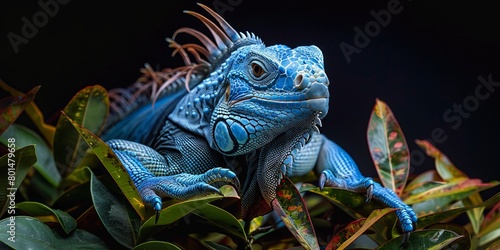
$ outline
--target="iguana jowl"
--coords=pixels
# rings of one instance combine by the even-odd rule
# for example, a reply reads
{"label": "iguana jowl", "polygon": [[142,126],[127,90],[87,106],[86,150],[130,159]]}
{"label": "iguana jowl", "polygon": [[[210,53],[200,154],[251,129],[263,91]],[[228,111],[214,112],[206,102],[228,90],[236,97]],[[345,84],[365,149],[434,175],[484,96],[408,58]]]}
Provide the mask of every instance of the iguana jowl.
{"label": "iguana jowl", "polygon": [[[238,33],[216,13],[204,5],[199,4],[217,21],[217,25],[197,12],[185,11],[202,21],[210,30],[214,41],[195,29],[183,27],[177,30],[171,39],[167,39],[174,52],[181,54],[186,66],[156,72],[147,66],[144,72],[146,77],[126,89],[110,89],[113,113],[102,137],[116,154],[126,168],[145,203],[160,212],[163,197],[182,199],[220,192],[218,188],[222,184],[231,184],[240,189],[243,219],[248,220],[271,211],[271,203],[276,196],[276,188],[283,176],[301,176],[313,170],[320,176],[319,187],[332,186],[366,193],[368,201],[373,197],[389,207],[399,208],[396,213],[406,237],[414,228],[417,218],[412,209],[401,201],[393,191],[383,187],[369,177],[364,177],[350,156],[339,146],[321,134],[318,129],[329,108],[329,81],[325,73],[322,52],[314,45],[291,48],[284,45],[266,46],[254,33]],[[183,33],[190,34],[199,40],[203,46],[191,43],[181,45],[174,40],[176,36]]]}

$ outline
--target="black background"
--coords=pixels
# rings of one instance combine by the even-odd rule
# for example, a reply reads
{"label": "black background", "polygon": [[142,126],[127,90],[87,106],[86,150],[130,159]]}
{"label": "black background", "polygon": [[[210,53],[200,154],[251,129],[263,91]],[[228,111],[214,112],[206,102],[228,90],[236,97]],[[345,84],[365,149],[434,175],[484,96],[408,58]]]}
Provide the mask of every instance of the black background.
{"label": "black background", "polygon": [[[198,1],[213,8],[226,6],[218,12],[238,31],[250,31],[257,35],[268,45],[280,43],[293,47],[314,44],[324,52],[326,70],[331,82],[330,112],[323,122],[322,132],[337,142],[349,152],[366,175],[376,175],[366,141],[366,130],[370,114],[377,97],[390,106],[404,132],[413,156],[412,172],[416,174],[434,167],[431,158],[418,158],[424,154],[415,143],[415,139],[432,139],[432,130],[443,129],[446,139],[435,145],[448,156],[454,164],[470,176],[489,181],[498,180],[500,137],[500,86],[487,98],[480,101],[458,125],[443,118],[443,114],[455,105],[474,98],[476,89],[480,84],[479,75],[500,82],[499,62],[500,58],[499,10],[490,3],[415,1],[306,1],[277,3],[269,1],[232,0]],[[19,44],[17,54],[8,39],[9,31],[22,36],[23,16],[30,20],[43,9],[35,1],[29,2],[17,1],[6,6],[5,0],[0,8],[1,61],[0,78],[25,93],[38,84],[42,86],[35,100],[47,118],[47,122],[54,124],[60,112],[76,92],[85,86],[99,84],[107,88],[130,85],[140,76],[139,69],[147,62],[155,68],[176,67],[181,65],[180,57],[170,57],[171,50],[165,41],[176,29],[184,26],[193,27],[205,32],[205,27],[195,18],[182,12],[187,9],[206,15],[204,10],[192,1],[171,1],[119,3],[108,5],[72,0],[63,5],[59,3],[59,8],[26,44]],[[353,53],[349,64],[339,46],[342,42],[354,45],[355,27],[362,29],[375,18],[369,12],[386,10],[389,2],[399,3],[403,11],[392,15],[388,24],[372,37],[359,54]]]}

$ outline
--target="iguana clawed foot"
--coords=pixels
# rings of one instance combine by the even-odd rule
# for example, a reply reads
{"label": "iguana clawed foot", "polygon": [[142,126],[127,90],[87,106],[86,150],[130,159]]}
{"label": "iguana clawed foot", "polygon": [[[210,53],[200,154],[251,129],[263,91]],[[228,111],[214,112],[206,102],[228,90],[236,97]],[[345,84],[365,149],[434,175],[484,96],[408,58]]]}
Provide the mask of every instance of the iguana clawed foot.
{"label": "iguana clawed foot", "polygon": [[374,181],[369,177],[365,177],[359,180],[336,178],[330,170],[324,170],[320,176],[319,185],[321,189],[325,186],[344,188],[352,191],[366,193],[366,202],[369,202],[373,198],[392,208],[398,208],[395,213],[400,222],[402,230],[404,234],[402,244],[405,244],[409,238],[410,233],[414,230],[417,221],[417,217],[413,209],[404,203],[393,191],[382,186],[378,183]]}
{"label": "iguana clawed foot", "polygon": [[162,197],[170,197],[176,199],[185,199],[212,194],[218,194],[222,195],[221,191],[216,186],[212,185],[216,183],[224,182],[232,185],[239,189],[240,185],[239,181],[235,173],[227,169],[221,168],[214,168],[204,173],[196,175],[184,173],[170,176],[160,176],[152,177],[144,181],[137,187],[139,192],[145,203],[153,207],[156,212],[156,223],[158,220],[162,205]]}

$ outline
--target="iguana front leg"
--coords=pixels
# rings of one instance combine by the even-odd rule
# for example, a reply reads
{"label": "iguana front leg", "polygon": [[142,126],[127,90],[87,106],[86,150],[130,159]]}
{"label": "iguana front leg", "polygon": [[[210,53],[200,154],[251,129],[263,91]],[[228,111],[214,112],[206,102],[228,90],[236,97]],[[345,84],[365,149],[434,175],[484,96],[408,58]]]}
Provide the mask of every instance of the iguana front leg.
{"label": "iguana front leg", "polygon": [[179,173],[170,175],[166,175],[170,167],[164,156],[163,156],[153,149],[149,147],[139,143],[123,140],[115,139],[107,142],[107,143],[125,167],[144,202],[156,210],[156,220],[158,220],[159,213],[161,209],[162,198],[168,197],[176,199],[188,199],[193,197],[216,193],[220,194],[220,190],[211,184],[223,182],[229,183],[239,188],[239,182],[236,174],[227,169],[216,167],[210,169],[203,173],[197,174],[193,173],[189,173],[189,169],[185,169],[185,173]]}
{"label": "iguana front leg", "polygon": [[293,167],[300,170],[309,163],[315,162],[315,171],[320,177],[319,184],[320,188],[326,186],[343,188],[349,190],[357,192],[366,193],[368,203],[372,198],[379,201],[389,207],[398,208],[396,212],[397,218],[399,219],[404,236],[403,243],[407,241],[410,232],[414,231],[414,225],[417,221],[417,217],[412,208],[407,205],[391,190],[382,186],[371,178],[363,176],[353,160],[342,148],[332,141],[319,134],[314,134],[308,144],[302,149],[300,154]]}

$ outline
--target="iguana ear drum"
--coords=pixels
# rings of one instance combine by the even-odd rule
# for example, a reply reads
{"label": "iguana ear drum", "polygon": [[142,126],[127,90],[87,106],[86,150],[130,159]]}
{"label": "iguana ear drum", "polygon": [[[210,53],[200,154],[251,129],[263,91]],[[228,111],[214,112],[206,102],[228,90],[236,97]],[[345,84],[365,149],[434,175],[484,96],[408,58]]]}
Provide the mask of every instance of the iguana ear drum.
{"label": "iguana ear drum", "polygon": [[243,125],[236,121],[231,119],[218,119],[215,123],[214,129],[213,133],[215,142],[220,151],[224,153],[229,154],[237,152],[239,148],[247,142],[249,138],[249,135]]}

